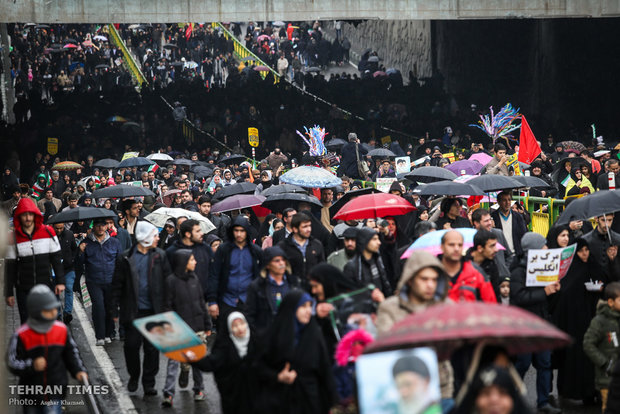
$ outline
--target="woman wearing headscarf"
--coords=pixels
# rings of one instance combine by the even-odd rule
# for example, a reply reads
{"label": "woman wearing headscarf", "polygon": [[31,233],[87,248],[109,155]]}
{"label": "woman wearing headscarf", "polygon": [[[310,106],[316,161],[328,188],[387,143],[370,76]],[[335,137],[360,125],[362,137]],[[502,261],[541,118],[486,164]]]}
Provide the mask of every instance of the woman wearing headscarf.
{"label": "woman wearing headscarf", "polygon": [[335,387],[330,360],[321,330],[312,314],[312,297],[307,293],[293,288],[284,298],[272,325],[264,339],[262,351],[256,365],[256,371],[263,388],[256,403],[257,410],[264,413],[327,414],[336,400]]}
{"label": "woman wearing headscarf", "polygon": [[284,222],[280,219],[276,218],[271,221],[270,227],[269,225],[268,235],[263,239],[262,244],[262,249],[264,250],[268,248],[273,246],[273,234],[277,231],[285,227]]}
{"label": "woman wearing headscarf", "polygon": [[178,239],[178,235],[176,231],[176,219],[170,216],[166,221],[159,235],[159,240],[158,247],[165,250],[173,244]]}
{"label": "woman wearing headscarf", "polygon": [[257,340],[242,312],[235,311],[228,315],[225,329],[219,329],[215,342],[210,354],[201,360],[193,364],[204,371],[213,372],[221,399],[223,414],[250,413],[256,412],[255,407],[258,386],[253,365],[257,351]]}
{"label": "woman wearing headscarf", "polygon": [[568,225],[554,225],[549,231],[547,235],[547,239],[546,246],[550,249],[563,248],[568,246],[570,241],[570,233]]}
{"label": "woman wearing headscarf", "polygon": [[565,184],[566,190],[565,197],[577,195],[585,193],[590,194],[594,193],[595,189],[589,179],[584,176],[581,171],[580,167],[574,167],[571,171],[570,175],[570,179]]}
{"label": "woman wearing headscarf", "polygon": [[[606,283],[602,278],[604,273],[599,265],[590,254],[587,242],[583,239],[578,239],[574,258],[566,275],[561,281],[561,290],[553,298],[551,303],[552,321],[558,328],[570,335],[573,340],[572,344],[566,348],[554,351],[553,358],[558,370],[557,382],[558,392],[561,397],[580,400],[587,402],[592,401],[596,393],[594,385],[594,368],[590,359],[586,357],[583,348],[583,337],[592,319],[596,313],[596,304],[600,296],[600,291],[589,291],[584,283],[599,280]],[[560,238],[564,238],[565,229],[560,234]]]}
{"label": "woman wearing headscarf", "polygon": [[273,214],[268,214],[260,225],[259,227],[257,240],[256,243],[261,246],[264,240],[269,234],[273,220],[277,217]]}

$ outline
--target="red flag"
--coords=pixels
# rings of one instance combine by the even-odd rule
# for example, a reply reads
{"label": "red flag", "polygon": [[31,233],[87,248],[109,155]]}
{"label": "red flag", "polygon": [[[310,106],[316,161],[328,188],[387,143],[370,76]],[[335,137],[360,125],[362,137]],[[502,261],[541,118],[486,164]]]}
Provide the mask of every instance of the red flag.
{"label": "red flag", "polygon": [[193,29],[193,23],[189,23],[186,29],[185,34],[186,39],[187,39],[188,41],[191,36]]}
{"label": "red flag", "polygon": [[541,153],[541,149],[529,125],[526,120],[525,116],[522,116],[521,128],[520,133],[519,146],[518,161],[529,164]]}

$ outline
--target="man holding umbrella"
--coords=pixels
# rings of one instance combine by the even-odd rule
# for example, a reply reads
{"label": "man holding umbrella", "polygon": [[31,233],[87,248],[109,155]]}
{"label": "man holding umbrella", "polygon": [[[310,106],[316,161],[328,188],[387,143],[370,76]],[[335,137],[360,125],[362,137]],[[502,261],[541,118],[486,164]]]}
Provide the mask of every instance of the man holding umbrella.
{"label": "man holding umbrella", "polygon": [[606,270],[610,268],[609,263],[614,260],[618,252],[618,246],[620,246],[620,234],[612,230],[611,227],[613,223],[614,215],[612,212],[603,216],[597,217],[597,227],[582,237],[588,244],[591,253],[595,261],[600,264],[602,268]]}

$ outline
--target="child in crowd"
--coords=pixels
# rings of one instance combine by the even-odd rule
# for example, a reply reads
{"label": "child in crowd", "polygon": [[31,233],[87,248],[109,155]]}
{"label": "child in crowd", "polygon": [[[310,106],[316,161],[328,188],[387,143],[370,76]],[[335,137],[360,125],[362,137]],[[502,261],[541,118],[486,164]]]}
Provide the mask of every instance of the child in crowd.
{"label": "child in crowd", "polygon": [[600,391],[602,403],[602,412],[605,413],[608,393],[612,370],[620,352],[620,282],[612,282],[606,286],[604,293],[606,302],[600,300],[597,309],[597,314],[591,322],[589,327],[585,334],[583,342],[583,346],[585,353],[591,360],[595,367],[595,388]]}
{"label": "child in crowd", "polygon": [[507,277],[507,276],[500,279],[499,289],[499,293],[500,303],[507,306],[510,305],[510,277]]}

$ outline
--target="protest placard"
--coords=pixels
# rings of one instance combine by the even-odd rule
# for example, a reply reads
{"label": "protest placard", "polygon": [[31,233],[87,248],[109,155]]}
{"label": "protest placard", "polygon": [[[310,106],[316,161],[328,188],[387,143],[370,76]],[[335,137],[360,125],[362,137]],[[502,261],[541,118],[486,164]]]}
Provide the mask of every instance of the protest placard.
{"label": "protest placard", "polygon": [[576,249],[576,245],[574,244],[563,248],[551,249],[529,250],[528,253],[526,275],[526,286],[531,287],[543,287],[560,280],[565,276],[572,262]]}

